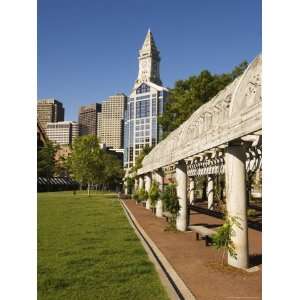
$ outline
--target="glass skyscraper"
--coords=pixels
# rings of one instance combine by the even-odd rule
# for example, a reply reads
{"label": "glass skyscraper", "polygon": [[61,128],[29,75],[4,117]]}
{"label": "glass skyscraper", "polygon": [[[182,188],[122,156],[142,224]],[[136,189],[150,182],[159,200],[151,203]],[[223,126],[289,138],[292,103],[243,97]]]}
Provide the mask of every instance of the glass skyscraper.
{"label": "glass skyscraper", "polygon": [[136,158],[146,145],[153,146],[157,144],[163,134],[157,120],[159,115],[163,113],[165,104],[167,100],[168,90],[162,86],[159,69],[160,59],[159,52],[156,47],[151,31],[148,30],[144,43],[139,52],[139,71],[137,80],[135,82],[134,87],[128,99],[125,112],[124,137],[124,168],[129,168],[133,166]]}

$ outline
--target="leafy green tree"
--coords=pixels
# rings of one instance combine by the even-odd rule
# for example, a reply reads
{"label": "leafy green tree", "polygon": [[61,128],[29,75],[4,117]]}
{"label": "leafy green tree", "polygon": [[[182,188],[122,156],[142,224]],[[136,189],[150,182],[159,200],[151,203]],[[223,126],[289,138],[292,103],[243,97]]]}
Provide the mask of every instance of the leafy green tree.
{"label": "leafy green tree", "polygon": [[142,162],[145,156],[152,150],[154,146],[150,147],[149,145],[145,145],[138,157],[137,157],[135,161],[135,165],[130,169],[129,173],[133,173],[135,178],[138,168],[139,170],[142,166]]}
{"label": "leafy green tree", "polygon": [[54,145],[51,141],[47,141],[44,146],[38,151],[37,156],[37,175],[40,177],[44,177],[49,178],[53,176],[55,171],[56,167],[55,155],[59,147],[60,146]]}
{"label": "leafy green tree", "polygon": [[226,73],[218,75],[216,74],[212,74],[206,70],[202,71],[198,76],[192,76],[185,80],[179,80],[175,82],[175,87],[169,90],[169,99],[166,105],[164,113],[158,120],[163,130],[163,139],[171,132],[182,124],[186,120],[190,117],[192,113],[202,105],[207,102],[236,78],[241,75],[246,68],[248,64],[245,60],[230,73]]}
{"label": "leafy green tree", "polygon": [[69,174],[68,157],[64,157],[63,155],[59,157],[58,157],[56,161],[55,172],[56,175],[59,176],[70,176]]}
{"label": "leafy green tree", "polygon": [[103,151],[101,151],[97,137],[90,135],[86,135],[77,138],[74,142],[72,152],[70,156],[70,168],[73,175],[75,179],[79,182],[83,184],[87,184],[88,188],[88,195],[90,196],[90,185],[96,182],[103,176],[104,172]]}
{"label": "leafy green tree", "polygon": [[103,155],[104,173],[103,175],[100,171],[98,181],[103,183],[107,186],[110,187],[114,187],[119,185],[124,175],[124,172],[122,164],[120,160],[116,158],[113,154],[108,153],[104,153]]}

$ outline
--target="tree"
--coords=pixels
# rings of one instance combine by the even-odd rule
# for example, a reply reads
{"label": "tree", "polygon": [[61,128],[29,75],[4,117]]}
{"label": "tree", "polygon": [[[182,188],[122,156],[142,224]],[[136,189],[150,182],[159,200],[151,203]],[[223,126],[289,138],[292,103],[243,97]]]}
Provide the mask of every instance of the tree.
{"label": "tree", "polygon": [[145,145],[141,152],[140,153],[138,157],[136,157],[135,161],[135,165],[130,168],[129,173],[133,173],[133,177],[135,178],[138,170],[139,169],[142,167],[142,162],[145,156],[152,150],[154,146]]}
{"label": "tree", "polygon": [[58,157],[56,161],[55,172],[56,175],[59,176],[65,176],[69,177],[70,176],[69,172],[69,155],[66,157],[65,157],[62,155]]}
{"label": "tree", "polygon": [[55,145],[50,141],[48,140],[42,148],[38,151],[37,156],[37,175],[41,177],[45,177],[48,178],[52,177],[55,171],[56,165],[55,159],[55,155],[59,147],[59,146]]}
{"label": "tree", "polygon": [[104,152],[102,157],[103,161],[104,168],[103,173],[99,172],[99,178],[97,178],[99,183],[103,183],[106,186],[110,188],[114,187],[119,185],[124,175],[124,172],[121,161],[118,159],[112,154]]}
{"label": "tree", "polygon": [[166,104],[164,114],[158,118],[158,122],[162,126],[163,132],[163,138],[182,124],[186,120],[190,117],[192,113],[202,105],[207,102],[236,78],[241,75],[246,68],[248,64],[245,60],[230,73],[226,73],[218,75],[217,74],[213,75],[207,70],[202,71],[198,76],[192,76],[185,80],[179,80],[175,82],[175,87],[169,90],[169,98]]}
{"label": "tree", "polygon": [[103,176],[104,172],[103,151],[101,151],[97,137],[92,135],[87,135],[76,138],[73,145],[73,150],[70,156],[70,167],[72,174],[76,180],[82,184],[87,184],[88,188],[88,195],[90,196],[90,185],[96,182]]}

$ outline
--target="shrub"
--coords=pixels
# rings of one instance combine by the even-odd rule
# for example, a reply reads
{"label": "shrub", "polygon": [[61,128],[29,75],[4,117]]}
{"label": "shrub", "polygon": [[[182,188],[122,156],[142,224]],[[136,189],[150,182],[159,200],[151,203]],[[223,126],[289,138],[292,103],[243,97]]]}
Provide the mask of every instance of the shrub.
{"label": "shrub", "polygon": [[254,209],[248,209],[247,211],[247,215],[248,217],[252,217],[256,216],[256,210]]}
{"label": "shrub", "polygon": [[132,192],[132,190],[134,186],[134,179],[131,177],[126,177],[125,179],[128,191],[128,194],[131,194]]}
{"label": "shrub", "polygon": [[175,184],[170,184],[165,187],[164,192],[161,193],[161,198],[163,202],[164,206],[164,207],[167,211],[171,213],[172,216],[171,221],[171,226],[174,230],[176,227],[176,219],[178,215],[180,208],[179,199],[177,195],[176,186]]}
{"label": "shrub", "polygon": [[148,199],[148,195],[147,190],[146,192],[144,188],[140,188],[142,189],[139,189],[138,193],[138,197],[139,201],[140,202],[144,201]]}
{"label": "shrub", "polygon": [[157,202],[159,198],[160,193],[159,190],[159,186],[157,182],[155,181],[153,181],[150,188],[149,193],[149,197],[151,201],[151,207],[153,208],[155,207]]}
{"label": "shrub", "polygon": [[224,265],[224,259],[226,251],[228,251],[230,255],[236,259],[237,258],[237,254],[235,250],[235,246],[231,238],[234,233],[233,225],[235,225],[242,229],[237,217],[231,217],[227,216],[226,215],[224,224],[220,227],[219,227],[217,231],[212,237],[213,246],[217,249],[223,249],[221,261],[222,265]]}
{"label": "shrub", "polygon": [[137,202],[139,202],[139,191],[137,190],[138,191],[134,191],[133,195],[133,199]]}

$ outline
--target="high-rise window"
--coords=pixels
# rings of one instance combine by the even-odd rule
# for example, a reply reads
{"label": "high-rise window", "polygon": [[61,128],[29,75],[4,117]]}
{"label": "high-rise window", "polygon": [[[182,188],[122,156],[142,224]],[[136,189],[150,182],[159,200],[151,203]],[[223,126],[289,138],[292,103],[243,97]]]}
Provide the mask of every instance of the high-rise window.
{"label": "high-rise window", "polygon": [[156,100],[157,102],[156,98],[152,98],[152,116],[156,116],[157,114],[157,109]]}
{"label": "high-rise window", "polygon": [[144,100],[140,101],[137,101],[136,104],[136,118],[140,118],[149,117],[150,115],[150,100]]}
{"label": "high-rise window", "polygon": [[130,106],[129,110],[130,108],[129,112],[130,110],[129,119],[133,119],[134,117],[134,103],[132,102],[129,104]]}
{"label": "high-rise window", "polygon": [[150,87],[147,85],[143,83],[136,91],[136,94],[146,93],[150,91]]}

